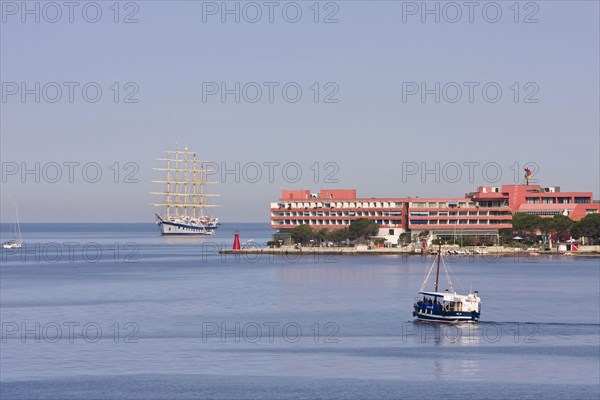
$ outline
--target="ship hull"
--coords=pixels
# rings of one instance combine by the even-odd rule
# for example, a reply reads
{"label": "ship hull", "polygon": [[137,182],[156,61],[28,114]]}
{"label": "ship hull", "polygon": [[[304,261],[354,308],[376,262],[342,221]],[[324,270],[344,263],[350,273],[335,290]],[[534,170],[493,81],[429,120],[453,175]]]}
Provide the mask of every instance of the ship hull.
{"label": "ship hull", "polygon": [[466,322],[475,322],[479,321],[480,313],[473,311],[441,312],[438,310],[434,310],[429,307],[417,307],[413,312],[413,317],[416,317],[417,320],[431,322],[449,323]]}
{"label": "ship hull", "polygon": [[8,241],[3,244],[3,248],[6,249],[20,249],[22,248],[22,244],[18,242],[14,241]]}
{"label": "ship hull", "polygon": [[162,235],[213,235],[218,227],[218,225],[211,225],[205,226],[203,225],[189,224],[174,222],[161,220],[156,223],[160,226],[159,227]]}
{"label": "ship hull", "polygon": [[422,321],[442,323],[447,323],[470,322],[479,322],[479,317],[469,315],[461,316],[450,316],[432,315],[428,315],[413,313],[417,320]]}

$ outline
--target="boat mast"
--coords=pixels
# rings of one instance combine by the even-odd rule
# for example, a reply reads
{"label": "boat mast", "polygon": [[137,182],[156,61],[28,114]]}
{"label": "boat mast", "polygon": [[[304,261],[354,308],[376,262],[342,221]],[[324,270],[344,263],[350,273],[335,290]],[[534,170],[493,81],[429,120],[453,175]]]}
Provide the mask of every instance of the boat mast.
{"label": "boat mast", "polygon": [[441,249],[441,243],[440,241],[439,245],[437,257],[437,268],[436,272],[435,289],[436,294],[438,291],[439,272],[440,268]]}
{"label": "boat mast", "polygon": [[22,242],[22,238],[20,228],[20,226],[18,212],[16,201],[13,198],[14,207],[15,205],[16,221],[16,225],[19,238],[19,243],[21,243]]}
{"label": "boat mast", "polygon": [[[179,153],[176,147],[175,154],[175,189],[174,191],[176,195],[181,192],[179,190],[180,180],[180,173],[179,168],[180,162],[178,157]],[[176,201],[175,204],[176,218],[180,217],[179,201]]]}
{"label": "boat mast", "polygon": [[202,218],[205,216],[204,212],[205,208],[217,207],[219,205],[207,204],[206,198],[212,196],[220,196],[217,194],[205,193],[204,186],[205,183],[217,183],[206,180],[205,171],[205,161],[198,160],[196,153],[186,150],[166,151],[168,157],[155,159],[161,161],[166,161],[166,168],[155,168],[153,170],[166,171],[166,180],[162,181],[151,181],[154,183],[166,184],[166,189],[162,192],[151,192],[149,193],[165,196],[166,200],[162,203],[151,203],[155,206],[166,207],[166,219],[183,217]]}
{"label": "boat mast", "polygon": [[170,190],[170,171],[171,167],[170,160],[170,155],[167,151],[166,164],[167,162],[166,181],[166,217],[168,221],[170,218],[170,205],[171,201]]}
{"label": "boat mast", "polygon": [[204,205],[205,201],[204,190],[204,163],[201,163],[200,170],[200,176],[199,189],[200,197],[199,195],[200,213],[200,218],[204,218]]}
{"label": "boat mast", "polygon": [[183,198],[183,203],[184,215],[187,219],[188,215],[187,202],[187,198],[186,194],[188,193],[187,184],[188,186],[188,173],[187,146],[183,149],[185,150],[183,158],[183,192],[182,190]]}
{"label": "boat mast", "polygon": [[[192,190],[191,195],[192,199],[191,203],[195,205],[198,201],[197,196],[197,162],[196,155],[194,152],[192,155]],[[193,206],[193,218],[196,219],[198,218],[197,213],[197,208]]]}

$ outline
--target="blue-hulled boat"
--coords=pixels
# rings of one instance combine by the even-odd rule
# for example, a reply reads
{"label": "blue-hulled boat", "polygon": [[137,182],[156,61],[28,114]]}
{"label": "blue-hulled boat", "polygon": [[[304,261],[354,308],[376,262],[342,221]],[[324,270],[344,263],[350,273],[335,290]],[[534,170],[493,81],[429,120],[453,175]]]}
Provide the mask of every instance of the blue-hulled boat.
{"label": "blue-hulled boat", "polygon": [[[441,247],[434,261],[431,266],[414,303],[413,317],[417,320],[432,322],[450,323],[463,322],[475,322],[479,320],[481,313],[481,300],[478,295],[477,291],[464,295],[456,293],[450,280],[446,266],[442,259]],[[439,280],[440,263],[442,263],[448,279],[448,287],[440,293],[438,284]],[[437,264],[434,290],[430,291],[426,290],[429,278],[433,270]]]}

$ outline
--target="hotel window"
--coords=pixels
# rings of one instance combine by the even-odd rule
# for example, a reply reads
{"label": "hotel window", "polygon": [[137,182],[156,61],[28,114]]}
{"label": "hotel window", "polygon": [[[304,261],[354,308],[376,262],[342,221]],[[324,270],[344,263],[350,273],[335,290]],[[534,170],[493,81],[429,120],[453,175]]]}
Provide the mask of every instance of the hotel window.
{"label": "hotel window", "polygon": [[526,199],[526,203],[529,204],[539,204],[540,202],[540,198],[538,197],[527,197]]}
{"label": "hotel window", "polygon": [[411,211],[410,214],[412,216],[427,216],[430,214],[426,211]]}
{"label": "hotel window", "polygon": [[575,197],[574,202],[577,204],[587,204],[591,203],[590,198],[588,197]]}
{"label": "hotel window", "polygon": [[389,235],[394,235],[395,230],[393,229],[389,229],[388,232]]}
{"label": "hotel window", "polygon": [[558,197],[558,203],[563,204],[570,204],[572,202],[572,198],[570,197]]}
{"label": "hotel window", "polygon": [[542,203],[545,204],[552,204],[556,203],[556,199],[553,197],[546,197],[542,199]]}
{"label": "hotel window", "polygon": [[459,222],[459,224],[467,224],[467,220],[465,219],[460,219]]}
{"label": "hotel window", "polygon": [[592,209],[587,209],[586,211],[586,215],[593,214],[597,214],[598,212],[598,210]]}

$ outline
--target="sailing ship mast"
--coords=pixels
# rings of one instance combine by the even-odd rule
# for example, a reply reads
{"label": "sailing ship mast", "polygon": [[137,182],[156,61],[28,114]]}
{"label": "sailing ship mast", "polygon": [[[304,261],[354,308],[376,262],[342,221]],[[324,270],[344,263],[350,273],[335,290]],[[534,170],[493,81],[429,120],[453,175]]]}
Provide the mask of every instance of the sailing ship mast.
{"label": "sailing ship mast", "polygon": [[204,184],[212,184],[217,182],[205,181],[205,175],[206,169],[204,164],[206,161],[197,160],[196,153],[186,150],[168,150],[166,158],[157,158],[156,160],[166,162],[166,168],[154,168],[154,170],[166,172],[166,181],[152,181],[155,183],[161,183],[166,185],[165,192],[150,192],[153,194],[165,195],[165,202],[152,205],[162,207],[166,207],[166,219],[177,218],[186,218],[190,217],[194,219],[205,217],[204,208],[220,207],[219,205],[211,204],[207,204],[206,197],[215,197],[219,194],[209,194],[204,192]]}

